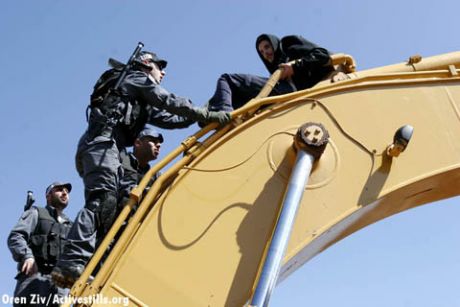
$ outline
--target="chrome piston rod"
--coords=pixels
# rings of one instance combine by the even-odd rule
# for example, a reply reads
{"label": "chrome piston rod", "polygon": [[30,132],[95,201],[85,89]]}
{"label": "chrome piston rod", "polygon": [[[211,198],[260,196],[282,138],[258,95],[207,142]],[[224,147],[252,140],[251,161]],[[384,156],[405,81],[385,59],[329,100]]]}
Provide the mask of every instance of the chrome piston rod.
{"label": "chrome piston rod", "polygon": [[263,266],[258,283],[251,301],[250,306],[267,306],[273,289],[276,284],[282,262],[283,257],[285,253],[296,215],[299,206],[315,159],[311,154],[302,150],[298,150],[295,164],[292,171],[283,201],[282,207]]}

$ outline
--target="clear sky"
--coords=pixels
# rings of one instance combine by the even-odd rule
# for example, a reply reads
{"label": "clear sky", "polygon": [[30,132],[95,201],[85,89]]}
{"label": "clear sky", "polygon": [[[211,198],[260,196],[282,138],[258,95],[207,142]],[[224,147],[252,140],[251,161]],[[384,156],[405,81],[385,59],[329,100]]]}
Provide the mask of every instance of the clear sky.
{"label": "clear sky", "polygon": [[[21,214],[27,190],[34,190],[38,204],[45,204],[44,193],[46,186],[55,180],[70,181],[74,187],[67,213],[72,219],[83,205],[83,185],[74,168],[74,155],[78,139],[86,127],[85,113],[92,87],[101,72],[107,68],[107,58],[112,57],[126,61],[138,41],[143,41],[147,49],[154,51],[169,61],[163,85],[171,92],[191,98],[196,105],[203,105],[212,94],[218,76],[225,72],[241,72],[268,75],[255,50],[255,38],[262,33],[271,33],[279,35],[299,34],[334,52],[353,54],[359,70],[402,62],[415,53],[427,56],[460,50],[457,19],[460,6],[459,0],[417,1],[408,0],[288,1],[210,1],[142,1],[96,0],[68,1],[46,0],[37,1],[7,0],[0,5],[0,101],[1,105],[0,136],[0,189],[4,198],[0,228],[0,295],[13,294],[15,266],[6,245],[7,235]],[[410,307],[460,307],[460,248],[459,197],[403,213],[371,226],[347,238],[316,257],[276,288],[271,306]],[[188,129],[165,132],[166,138],[161,157],[198,129],[195,125]]]}

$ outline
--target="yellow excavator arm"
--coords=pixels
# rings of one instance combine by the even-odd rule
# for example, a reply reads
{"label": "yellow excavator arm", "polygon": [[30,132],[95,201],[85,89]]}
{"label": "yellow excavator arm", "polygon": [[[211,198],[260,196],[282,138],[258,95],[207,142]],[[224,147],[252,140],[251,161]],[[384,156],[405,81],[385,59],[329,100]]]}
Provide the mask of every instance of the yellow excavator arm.
{"label": "yellow excavator arm", "polygon": [[[281,96],[255,99],[233,113],[233,122],[214,131],[215,125],[210,125],[187,139],[146,175],[151,175],[177,157],[183,156],[155,182],[145,197],[140,198],[149,178],[145,178],[132,193],[130,202],[72,290],[74,297],[84,297],[100,294],[107,298],[128,297],[132,306],[242,306],[251,301],[261,279],[264,264],[299,150],[294,144],[294,138],[299,128],[306,123],[320,124],[328,130],[329,138],[323,154],[313,163],[308,181],[301,189],[303,193],[280,268],[278,281],[286,277],[310,259],[336,242],[370,224],[410,208],[460,194],[460,52],[428,58],[412,57],[408,62],[364,71],[354,71],[355,64],[351,57],[342,55],[334,57],[334,64],[341,66],[345,77],[332,83],[329,79],[321,82],[313,88]],[[128,216],[129,222],[100,270],[90,283],[87,279],[110,241]],[[134,215],[128,214],[138,201],[140,205]]]}

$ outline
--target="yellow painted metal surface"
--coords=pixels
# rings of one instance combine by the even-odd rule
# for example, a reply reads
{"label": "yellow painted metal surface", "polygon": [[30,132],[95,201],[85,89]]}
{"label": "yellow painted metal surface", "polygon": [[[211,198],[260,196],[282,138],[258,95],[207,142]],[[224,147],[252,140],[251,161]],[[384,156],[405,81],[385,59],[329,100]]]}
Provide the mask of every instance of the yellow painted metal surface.
{"label": "yellow painted metal surface", "polygon": [[[120,257],[104,265],[108,273],[98,288],[87,288],[85,293],[99,293],[109,297],[123,295],[131,298],[132,306],[243,306],[249,299],[266,243],[270,237],[294,159],[293,136],[299,126],[310,121],[322,123],[329,130],[330,142],[323,156],[315,164],[300,207],[281,273],[283,278],[309,259],[335,242],[371,223],[412,207],[460,194],[460,78],[435,61],[436,71],[420,73],[399,73],[376,77],[364,72],[349,80],[332,84],[325,81],[313,89],[265,100],[274,103],[267,108],[227,132],[197,155],[187,167],[182,167],[172,183],[166,186],[160,197],[141,219],[140,227],[135,227]],[[406,124],[414,126],[414,134],[408,148],[397,158],[392,159],[384,154],[397,129]],[[455,58],[446,65],[457,62]]]}

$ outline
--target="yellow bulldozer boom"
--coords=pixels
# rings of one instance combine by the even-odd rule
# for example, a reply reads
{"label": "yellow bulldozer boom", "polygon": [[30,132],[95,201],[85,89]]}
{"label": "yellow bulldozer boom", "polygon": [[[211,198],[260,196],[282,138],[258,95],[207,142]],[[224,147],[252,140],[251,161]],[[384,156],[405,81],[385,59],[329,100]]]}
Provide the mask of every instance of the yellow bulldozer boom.
{"label": "yellow bulldozer boom", "polygon": [[[219,129],[212,124],[187,139],[149,172],[146,178],[178,157],[177,162],[166,170],[142,198],[148,177],[132,192],[130,203],[123,211],[80,279],[72,289],[73,296],[82,298],[100,294],[105,298],[128,297],[130,306],[243,306],[249,302],[254,292],[280,210],[285,192],[296,157],[294,137],[299,127],[308,122],[320,123],[329,131],[329,141],[322,156],[315,161],[300,204],[283,260],[278,280],[285,278],[310,259],[336,242],[368,225],[405,210],[460,194],[460,51],[429,58],[411,57],[408,62],[364,71],[355,71],[354,59],[345,55],[338,55],[332,60],[347,75],[334,83],[326,79],[313,88],[281,96],[255,99],[232,114],[233,122]],[[395,132],[405,125],[413,126],[413,136],[404,152],[392,152]],[[113,249],[94,278],[88,279],[107,246],[125,219],[129,221]],[[139,202],[139,206],[133,215],[129,212]]]}

